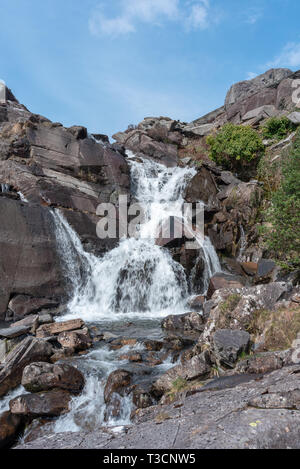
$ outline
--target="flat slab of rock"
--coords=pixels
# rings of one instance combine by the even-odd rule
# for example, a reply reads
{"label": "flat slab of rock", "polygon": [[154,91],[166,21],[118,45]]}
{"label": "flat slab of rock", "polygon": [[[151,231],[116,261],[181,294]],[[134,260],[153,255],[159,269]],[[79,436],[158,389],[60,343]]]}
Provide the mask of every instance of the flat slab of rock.
{"label": "flat slab of rock", "polygon": [[16,325],[18,326],[13,326],[6,329],[1,329],[0,332],[0,338],[12,339],[28,333],[30,331],[31,327],[30,325]]}
{"label": "flat slab of rock", "polygon": [[28,394],[17,397],[9,402],[10,410],[13,415],[26,416],[31,418],[48,417],[54,417],[69,412],[69,404],[71,397],[69,393],[61,390],[55,390],[47,392],[35,394]]}
{"label": "flat slab of rock", "polygon": [[[300,390],[299,364],[291,367],[287,367],[267,375],[262,379],[241,383],[233,388],[217,390],[210,390],[192,395],[183,400],[180,406],[168,405],[159,405],[147,408],[139,411],[136,418],[136,424],[129,428],[127,432],[121,435],[104,435],[102,431],[56,434],[50,433],[26,444],[20,443],[16,449],[60,449],[64,448],[91,449],[173,449],[300,449],[299,435],[300,421],[300,411],[289,409],[290,401],[278,400],[285,392]],[[273,403],[277,399],[277,409],[267,407],[270,403],[259,401],[259,397],[270,395]],[[248,408],[251,402],[260,407],[254,408]]]}
{"label": "flat slab of rock", "polygon": [[83,375],[77,368],[67,364],[51,364],[43,362],[36,363],[33,363],[25,367],[22,378],[22,384],[27,392],[36,392],[47,391],[55,389],[62,389],[70,392],[76,394],[81,392],[84,386],[85,382]]}
{"label": "flat slab of rock", "polygon": [[84,325],[84,321],[80,319],[76,319],[72,320],[58,323],[47,324],[40,326],[36,332],[36,337],[41,338],[43,338],[59,334],[63,332],[79,329]]}
{"label": "flat slab of rock", "polygon": [[0,398],[10,390],[21,384],[23,369],[32,362],[43,361],[49,361],[53,351],[51,344],[43,340],[32,337],[27,337],[12,350],[5,358],[3,367],[0,371]]}

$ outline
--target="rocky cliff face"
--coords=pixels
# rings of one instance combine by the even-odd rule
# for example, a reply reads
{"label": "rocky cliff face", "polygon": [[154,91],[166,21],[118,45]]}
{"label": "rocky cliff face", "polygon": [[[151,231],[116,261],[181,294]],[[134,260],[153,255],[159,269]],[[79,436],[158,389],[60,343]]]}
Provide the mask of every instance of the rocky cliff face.
{"label": "rocky cliff face", "polygon": [[0,237],[0,270],[1,274],[0,317],[4,317],[10,299],[15,295],[22,294],[59,299],[63,298],[64,288],[56,253],[54,232],[49,208],[60,208],[71,225],[78,233],[86,249],[101,253],[115,245],[113,240],[105,242],[97,238],[95,226],[99,218],[95,215],[98,203],[116,201],[119,194],[128,194],[130,186],[128,166],[122,149],[108,143],[108,138],[104,136],[102,141],[97,141],[95,137],[89,136],[85,128],[76,126],[68,129],[41,116],[31,113],[15,99],[11,92],[7,90],[7,101],[0,104],[0,181],[2,189],[0,193],[0,216],[1,220]]}

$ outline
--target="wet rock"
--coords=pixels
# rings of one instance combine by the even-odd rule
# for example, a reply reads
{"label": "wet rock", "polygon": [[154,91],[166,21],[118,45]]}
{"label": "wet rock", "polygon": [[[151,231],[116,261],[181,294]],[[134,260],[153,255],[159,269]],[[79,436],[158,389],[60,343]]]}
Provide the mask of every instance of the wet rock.
{"label": "wet rock", "polygon": [[70,331],[62,332],[58,337],[58,341],[63,348],[82,351],[88,349],[92,344],[92,340],[88,331],[88,329],[84,328],[86,329]]}
{"label": "wet rock", "polygon": [[139,363],[143,361],[143,359],[142,355],[138,353],[133,353],[135,354],[125,354],[120,356],[119,359],[122,360],[126,360],[130,362],[137,363]]}
{"label": "wet rock", "polygon": [[39,327],[35,335],[39,338],[43,338],[62,333],[63,332],[79,329],[83,326],[84,326],[84,322],[80,319],[76,319],[68,321],[54,323],[50,324],[46,324]]}
{"label": "wet rock", "polygon": [[154,340],[145,340],[144,343],[145,346],[148,351],[159,351],[163,348],[164,344],[163,342]]}
{"label": "wet rock", "polygon": [[9,447],[13,443],[16,441],[19,434],[23,427],[23,421],[21,417],[16,415],[10,414],[12,413],[8,411],[0,414],[0,449],[4,449]]}
{"label": "wet rock", "polygon": [[106,384],[104,391],[104,399],[106,403],[109,403],[113,394],[115,393],[123,395],[126,390],[131,383],[132,379],[132,374],[125,370],[120,369],[111,373],[108,378]]}
{"label": "wet rock", "polygon": [[224,288],[241,288],[244,286],[244,282],[242,278],[240,277],[225,274],[221,273],[216,273],[210,280],[210,282],[207,294],[207,299],[211,299],[214,293],[218,290],[220,290]]}
{"label": "wet rock", "polygon": [[222,330],[217,330],[213,338],[213,354],[218,364],[228,367],[233,368],[239,357],[243,353],[247,354],[250,349],[250,334],[244,331],[236,330],[224,329]]}
{"label": "wet rock", "polygon": [[3,367],[0,371],[0,397],[6,394],[10,390],[21,384],[23,369],[32,362],[43,361],[49,361],[53,351],[51,344],[41,339],[37,339],[32,337],[27,337],[19,344],[6,356]]}
{"label": "wet rock", "polygon": [[205,296],[201,295],[197,295],[199,296],[192,297],[188,302],[188,304],[191,308],[196,310],[197,311],[201,311],[203,310],[203,306],[205,302]]}
{"label": "wet rock", "polygon": [[61,390],[55,390],[36,394],[28,394],[17,397],[10,401],[10,410],[13,415],[23,416],[35,419],[41,417],[55,417],[67,413],[69,410],[69,404],[71,397],[69,393]]}
{"label": "wet rock", "polygon": [[131,338],[115,338],[117,339],[113,339],[110,343],[110,349],[113,350],[118,350],[126,346],[134,347],[137,343],[137,339]]}
{"label": "wet rock", "polygon": [[204,379],[208,377],[211,368],[207,360],[206,354],[201,354],[193,357],[189,360],[185,361],[184,364],[177,365],[166,372],[161,376],[153,383],[152,390],[153,394],[158,397],[172,390],[178,379],[189,381],[197,379]]}
{"label": "wet rock", "polygon": [[135,406],[139,409],[143,409],[149,407],[154,404],[154,401],[152,395],[151,397],[150,387],[152,386],[146,385],[141,384],[136,386],[133,392],[133,402]]}
{"label": "wet rock", "polygon": [[35,392],[47,391],[55,389],[60,389],[68,391],[73,394],[77,394],[81,392],[84,386],[85,382],[84,378],[81,372],[73,366],[65,364],[50,364],[42,362],[37,363],[33,363],[24,368],[22,379],[22,384],[27,391],[32,393]]}
{"label": "wet rock", "polygon": [[183,336],[188,335],[198,335],[203,331],[204,327],[204,323],[203,316],[196,312],[192,312],[186,314],[169,316],[162,321],[162,327],[166,332],[170,331]]}

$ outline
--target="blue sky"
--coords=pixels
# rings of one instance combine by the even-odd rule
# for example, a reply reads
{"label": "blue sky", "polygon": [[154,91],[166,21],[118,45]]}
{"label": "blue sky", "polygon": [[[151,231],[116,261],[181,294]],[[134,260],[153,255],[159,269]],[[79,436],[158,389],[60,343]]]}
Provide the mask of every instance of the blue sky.
{"label": "blue sky", "polygon": [[0,42],[2,46],[0,56],[0,76],[14,92],[17,98],[31,110],[67,126],[78,124],[87,126],[90,132],[107,133],[110,137],[115,131],[125,130],[129,124],[136,124],[146,116],[165,115],[188,122],[223,104],[225,93],[232,83],[254,76],[272,67],[288,67],[294,70],[300,69],[300,0],[59,0],[0,0]]}

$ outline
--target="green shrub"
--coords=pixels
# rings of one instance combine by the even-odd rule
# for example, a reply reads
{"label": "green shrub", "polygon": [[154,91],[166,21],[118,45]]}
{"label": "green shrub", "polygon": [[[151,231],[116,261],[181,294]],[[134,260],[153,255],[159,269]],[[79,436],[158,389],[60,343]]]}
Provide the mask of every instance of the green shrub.
{"label": "green shrub", "polygon": [[279,117],[273,117],[268,120],[262,130],[264,138],[280,140],[286,137],[290,133],[296,129],[296,125],[291,122],[286,116],[278,118]]}
{"label": "green shrub", "polygon": [[287,155],[282,166],[282,176],[281,183],[278,190],[274,192],[271,198],[271,206],[267,213],[266,221],[269,222],[269,226],[263,230],[263,234],[267,248],[273,253],[275,259],[279,260],[283,267],[291,270],[300,267],[300,131],[298,131],[295,142],[292,149]]}
{"label": "green shrub", "polygon": [[249,126],[236,125],[229,123],[224,125],[222,129],[215,135],[211,135],[207,137],[207,143],[210,147],[209,157],[218,164],[228,169],[239,171],[243,166],[248,164],[263,154],[264,150],[264,146],[261,138],[257,132]]}

